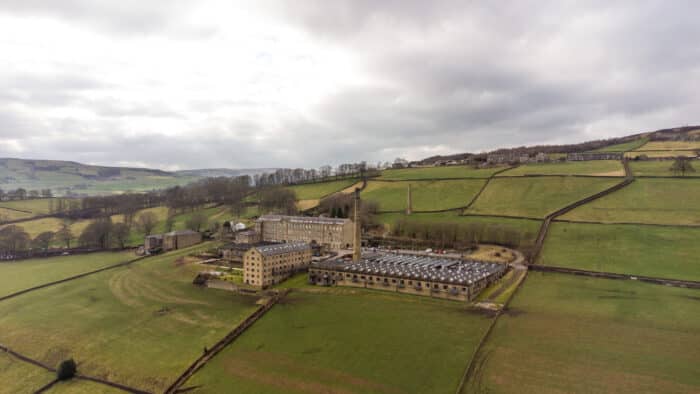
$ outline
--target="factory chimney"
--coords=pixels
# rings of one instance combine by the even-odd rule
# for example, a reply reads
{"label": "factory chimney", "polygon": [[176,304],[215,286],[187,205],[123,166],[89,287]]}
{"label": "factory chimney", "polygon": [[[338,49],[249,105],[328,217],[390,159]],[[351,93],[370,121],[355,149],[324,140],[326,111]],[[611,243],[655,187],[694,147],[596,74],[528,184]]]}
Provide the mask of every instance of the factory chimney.
{"label": "factory chimney", "polygon": [[356,187],[354,194],[354,229],[353,252],[353,262],[359,262],[361,255],[361,234],[360,211],[360,189]]}

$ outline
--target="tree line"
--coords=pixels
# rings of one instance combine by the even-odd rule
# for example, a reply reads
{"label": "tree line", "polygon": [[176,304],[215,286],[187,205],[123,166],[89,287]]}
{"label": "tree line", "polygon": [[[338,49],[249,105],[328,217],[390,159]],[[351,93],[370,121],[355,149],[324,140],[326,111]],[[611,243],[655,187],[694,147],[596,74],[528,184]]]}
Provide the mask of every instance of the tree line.
{"label": "tree line", "polygon": [[466,248],[485,243],[502,245],[517,248],[526,248],[532,246],[534,239],[534,234],[510,225],[491,223],[478,223],[420,222],[411,221],[403,218],[396,221],[392,227],[391,234],[396,237],[402,237],[431,242],[435,247],[444,248]]}
{"label": "tree line", "polygon": [[22,188],[18,188],[14,190],[8,190],[6,191],[0,188],[0,201],[14,201],[32,199],[45,198],[49,198],[53,197],[53,192],[49,189],[33,190],[29,190]]}

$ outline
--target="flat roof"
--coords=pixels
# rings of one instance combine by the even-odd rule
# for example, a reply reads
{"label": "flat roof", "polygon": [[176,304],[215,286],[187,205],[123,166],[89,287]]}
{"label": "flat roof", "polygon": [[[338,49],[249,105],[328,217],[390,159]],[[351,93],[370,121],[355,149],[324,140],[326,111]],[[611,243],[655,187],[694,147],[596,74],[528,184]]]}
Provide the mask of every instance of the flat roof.
{"label": "flat roof", "polygon": [[313,267],[358,274],[376,275],[418,280],[464,285],[470,285],[507,269],[507,265],[473,260],[452,259],[429,256],[424,256],[386,252],[364,252],[359,262],[355,263],[351,259],[341,258],[330,260],[314,265]]}

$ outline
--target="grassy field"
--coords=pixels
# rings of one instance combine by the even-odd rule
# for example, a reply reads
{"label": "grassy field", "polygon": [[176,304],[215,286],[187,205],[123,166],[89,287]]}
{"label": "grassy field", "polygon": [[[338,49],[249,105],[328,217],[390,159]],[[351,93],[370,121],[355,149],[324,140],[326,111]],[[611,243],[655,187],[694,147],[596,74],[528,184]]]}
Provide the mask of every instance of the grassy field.
{"label": "grassy field", "polygon": [[[673,161],[630,161],[629,163],[634,175],[637,176],[657,176],[662,177],[677,176],[670,169],[673,164]],[[691,177],[700,177],[700,161],[693,161],[692,164],[696,172],[692,173],[688,173],[684,176]]]}
{"label": "grassy field", "polygon": [[631,274],[636,275],[700,281],[700,262],[697,258],[700,254],[700,228],[686,229],[682,228],[636,225],[617,225],[554,223],[548,233],[539,262],[540,264],[567,267],[587,270]]}
{"label": "grassy field", "polygon": [[47,391],[44,393],[51,394],[124,394],[124,391],[101,384],[83,380],[70,380],[68,381],[60,382],[54,385]]}
{"label": "grassy field", "polygon": [[34,214],[0,207],[0,223],[15,220],[33,218]]}
{"label": "grassy field", "polygon": [[406,169],[391,169],[383,171],[381,175],[378,179],[389,180],[426,180],[452,178],[487,178],[496,172],[501,170],[506,167],[497,167],[480,169],[469,166],[442,166],[440,167],[412,168]]}
{"label": "grassy field", "polygon": [[55,374],[15,358],[1,351],[0,352],[0,394],[28,394],[36,392],[37,390],[50,382],[55,378]]}
{"label": "grassy field", "polygon": [[50,213],[51,204],[55,202],[55,200],[49,199],[31,199],[28,200],[4,201],[0,202],[0,207],[9,208],[24,211],[30,212],[34,215],[39,215],[46,214]]}
{"label": "grassy field", "polygon": [[646,156],[649,158],[662,158],[685,157],[695,157],[698,155],[693,151],[673,151],[670,150],[666,151],[633,151],[625,153],[625,157],[633,159],[637,157]]}
{"label": "grassy field", "polygon": [[580,175],[603,176],[624,176],[624,168],[620,162],[611,160],[598,160],[596,161],[564,162],[550,163],[540,163],[523,165],[496,175],[499,176],[512,176],[535,175]]}
{"label": "grassy field", "polygon": [[593,221],[612,223],[618,222],[629,223],[670,224],[700,224],[700,199],[696,198],[700,192],[700,180],[690,179],[682,180],[657,178],[659,179],[638,179],[628,186],[616,192],[578,208],[564,215],[562,219],[572,220]]}
{"label": "grassy field", "polygon": [[192,392],[211,393],[234,392],[241,393],[316,393],[327,392],[350,393],[443,393],[454,392],[466,365],[491,318],[469,309],[462,303],[364,290],[334,289],[309,292],[293,292],[187,382],[186,386],[200,386]]}
{"label": "grassy field", "polygon": [[353,179],[346,179],[334,181],[314,183],[286,187],[292,190],[296,193],[297,200],[313,200],[321,198],[344,189],[358,182],[357,179],[351,178]]}
{"label": "grassy field", "polygon": [[201,268],[184,256],[193,251],[212,246],[204,244],[198,246],[146,259],[125,268],[119,268],[26,294],[0,303],[0,342],[22,353],[51,365],[56,365],[63,359],[74,357],[82,372],[151,391],[162,391],[195,359],[201,354],[205,346],[211,346],[254,310],[256,298],[236,295],[229,292],[195,287],[190,282]]}
{"label": "grassy field", "polygon": [[484,191],[467,213],[533,217],[543,218],[548,214],[576,201],[599,192],[620,182],[618,179],[553,177],[554,178],[497,178],[491,181]]}
{"label": "grassy field", "polygon": [[462,207],[468,204],[471,199],[476,195],[486,180],[475,179],[465,180],[420,181],[406,182],[390,182],[370,181],[362,194],[362,198],[371,201],[378,202],[380,211],[392,211],[405,210],[407,206],[407,193],[408,185],[411,185],[413,211],[432,211]]}
{"label": "grassy field", "polygon": [[636,393],[696,393],[700,391],[700,352],[692,350],[700,348],[700,319],[697,290],[674,288],[628,281],[622,281],[530,272],[523,286],[515,296],[507,313],[500,317],[476,364],[477,368],[463,393]]}
{"label": "grassy field", "polygon": [[93,253],[80,255],[45,258],[41,258],[0,263],[0,297],[25,289],[65,278],[136,258],[137,257],[132,251],[126,252],[115,252]]}
{"label": "grassy field", "polygon": [[660,151],[665,150],[669,151],[686,150],[695,150],[700,149],[700,141],[651,141],[635,150],[638,151]]}
{"label": "grassy field", "polygon": [[617,144],[593,150],[593,152],[625,152],[635,150],[641,147],[648,142],[648,138],[642,138],[636,140],[630,141],[625,143]]}

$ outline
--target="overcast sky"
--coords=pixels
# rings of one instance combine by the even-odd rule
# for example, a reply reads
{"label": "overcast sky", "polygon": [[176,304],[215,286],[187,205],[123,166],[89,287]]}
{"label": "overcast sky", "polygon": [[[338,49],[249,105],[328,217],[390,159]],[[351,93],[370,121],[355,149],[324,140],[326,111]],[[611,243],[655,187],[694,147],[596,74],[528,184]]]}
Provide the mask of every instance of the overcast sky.
{"label": "overcast sky", "polygon": [[58,159],[110,165],[130,165],[172,169],[216,167],[312,167],[349,161],[389,161],[398,156],[414,159],[440,154],[478,151],[525,144],[576,142],[700,122],[700,1],[549,1],[299,0],[282,1],[134,0],[0,0],[0,157]]}

